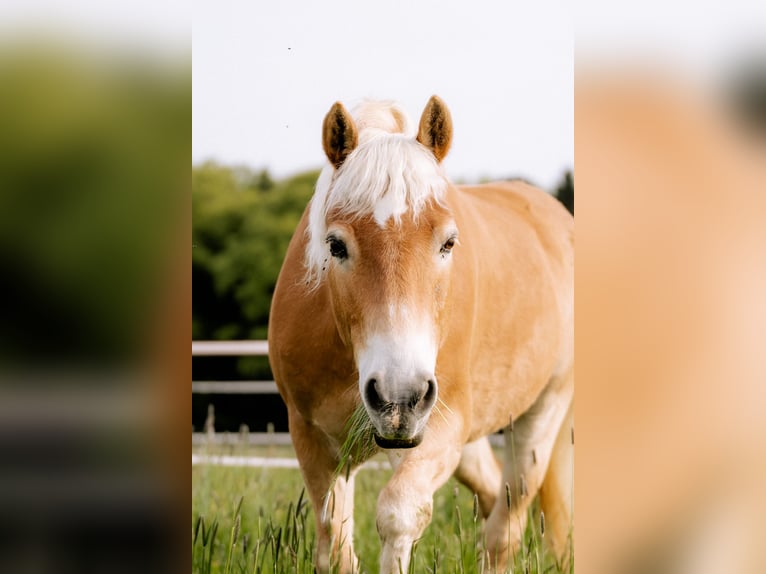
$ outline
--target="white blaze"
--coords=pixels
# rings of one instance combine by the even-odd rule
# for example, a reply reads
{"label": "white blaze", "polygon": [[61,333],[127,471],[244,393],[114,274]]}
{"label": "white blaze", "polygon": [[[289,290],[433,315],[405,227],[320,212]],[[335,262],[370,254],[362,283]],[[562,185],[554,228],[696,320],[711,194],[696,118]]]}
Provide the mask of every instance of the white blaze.
{"label": "white blaze", "polygon": [[364,397],[364,386],[370,378],[375,378],[378,382],[381,392],[387,396],[399,396],[409,394],[413,385],[434,377],[437,352],[437,344],[432,327],[421,326],[411,328],[371,334],[357,353],[360,388]]}

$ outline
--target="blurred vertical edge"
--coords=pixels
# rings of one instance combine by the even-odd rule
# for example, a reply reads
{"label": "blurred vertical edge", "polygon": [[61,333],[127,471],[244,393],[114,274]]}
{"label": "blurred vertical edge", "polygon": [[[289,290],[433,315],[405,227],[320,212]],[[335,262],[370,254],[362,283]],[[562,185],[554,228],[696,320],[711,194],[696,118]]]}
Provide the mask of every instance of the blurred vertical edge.
{"label": "blurred vertical edge", "polygon": [[575,175],[578,190],[577,209],[576,338],[577,378],[576,406],[577,452],[575,488],[577,573],[745,573],[766,571],[762,542],[766,537],[766,416],[766,358],[766,153],[764,68],[747,65],[720,71],[718,83],[701,83],[685,71],[660,60],[622,61],[613,57],[609,66],[578,58],[575,94]]}
{"label": "blurred vertical edge", "polygon": [[0,49],[0,572],[188,572],[191,568],[187,539],[189,488],[188,459],[188,418],[190,410],[188,343],[191,337],[190,204],[191,98],[190,43],[170,58],[139,45],[115,47],[69,35],[22,33],[4,37]]}

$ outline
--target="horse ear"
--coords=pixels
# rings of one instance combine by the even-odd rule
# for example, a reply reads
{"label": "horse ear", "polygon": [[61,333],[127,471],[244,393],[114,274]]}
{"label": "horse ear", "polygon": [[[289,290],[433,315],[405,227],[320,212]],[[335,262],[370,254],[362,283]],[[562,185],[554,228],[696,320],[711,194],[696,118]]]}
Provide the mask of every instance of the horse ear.
{"label": "horse ear", "polygon": [[451,115],[445,103],[439,97],[434,95],[430,99],[424,110],[420,120],[417,141],[430,149],[433,153],[438,162],[441,162],[450,149],[453,129]]}
{"label": "horse ear", "polygon": [[337,170],[342,164],[348,155],[356,148],[358,141],[358,135],[352,117],[340,102],[336,102],[324,118],[322,139],[324,150],[330,162]]}

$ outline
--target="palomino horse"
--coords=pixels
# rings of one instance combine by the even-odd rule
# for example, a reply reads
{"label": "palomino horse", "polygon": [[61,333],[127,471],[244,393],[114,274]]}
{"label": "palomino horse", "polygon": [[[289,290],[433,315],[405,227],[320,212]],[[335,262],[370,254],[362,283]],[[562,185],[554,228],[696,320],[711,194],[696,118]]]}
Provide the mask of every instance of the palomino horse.
{"label": "palomino horse", "polygon": [[[407,571],[412,546],[431,520],[433,493],[453,475],[476,493],[484,516],[488,561],[501,570],[522,538],[529,504],[539,491],[546,522],[546,538],[562,557],[570,534],[572,485],[573,315],[573,219],[552,196],[521,182],[456,187],[446,180],[441,164],[451,144],[453,121],[443,101],[433,96],[424,111],[416,134],[410,134],[408,117],[393,103],[365,102],[351,115],[337,102],[323,120],[323,146],[330,163],[319,177],[314,195],[290,243],[273,298],[269,335],[271,364],[279,390],[287,406],[292,439],[317,520],[317,570],[324,573],[336,564],[340,572],[356,571],[358,563],[352,547],[354,474],[363,457],[350,460],[342,473],[338,469],[351,415],[363,403],[378,447],[385,450],[395,471],[378,498],[376,524],[382,542],[381,573]],[[506,427],[506,453],[504,465],[496,460],[486,436]]]}

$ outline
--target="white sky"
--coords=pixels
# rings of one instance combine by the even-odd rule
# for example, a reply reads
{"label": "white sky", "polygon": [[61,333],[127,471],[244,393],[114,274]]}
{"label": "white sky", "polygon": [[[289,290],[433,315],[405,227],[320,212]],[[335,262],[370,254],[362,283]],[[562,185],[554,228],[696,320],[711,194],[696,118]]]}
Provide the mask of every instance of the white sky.
{"label": "white sky", "polygon": [[350,104],[366,96],[401,100],[416,121],[430,94],[440,94],[451,108],[455,125],[454,146],[445,163],[454,179],[523,176],[550,190],[573,164],[573,28],[577,31],[578,63],[620,68],[635,60],[659,66],[670,66],[716,82],[745,55],[766,52],[766,2],[754,0],[732,0],[721,5],[702,6],[694,0],[653,0],[625,5],[603,0],[531,0],[512,2],[505,0],[422,0],[379,2],[356,0],[193,0],[192,10],[181,0],[70,0],[7,0],[0,3],[0,35],[5,40],[28,29],[70,34],[106,47],[114,43],[173,57],[185,57],[193,19],[193,162],[209,159],[268,168],[278,177],[324,164],[320,143],[321,119],[335,100]]}
{"label": "white sky", "polygon": [[416,123],[428,98],[434,93],[444,98],[452,113],[454,125],[453,147],[444,164],[452,179],[522,176],[551,191],[573,165],[573,28],[570,2],[543,0],[519,2],[473,0],[454,2],[430,0],[375,2],[345,0],[257,2],[242,0],[195,0],[193,18],[193,161],[215,160],[269,168],[277,177],[320,166],[325,162],[321,146],[321,123],[326,112],[337,99],[350,106],[365,96],[400,100]]}

